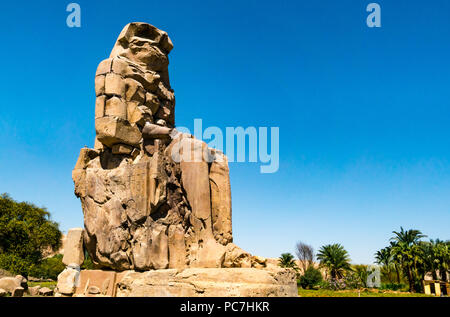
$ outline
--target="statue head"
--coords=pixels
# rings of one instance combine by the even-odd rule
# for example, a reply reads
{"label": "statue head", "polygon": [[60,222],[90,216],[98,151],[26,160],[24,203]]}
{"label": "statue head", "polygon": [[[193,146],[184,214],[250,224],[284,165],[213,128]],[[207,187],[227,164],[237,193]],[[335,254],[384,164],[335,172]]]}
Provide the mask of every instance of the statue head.
{"label": "statue head", "polygon": [[167,33],[158,29],[150,24],[137,22],[127,24],[120,34],[111,53],[110,57],[122,56],[125,57],[131,61],[143,66],[149,70],[156,71],[163,71],[167,69],[169,62],[167,56],[172,49],[173,45]]}

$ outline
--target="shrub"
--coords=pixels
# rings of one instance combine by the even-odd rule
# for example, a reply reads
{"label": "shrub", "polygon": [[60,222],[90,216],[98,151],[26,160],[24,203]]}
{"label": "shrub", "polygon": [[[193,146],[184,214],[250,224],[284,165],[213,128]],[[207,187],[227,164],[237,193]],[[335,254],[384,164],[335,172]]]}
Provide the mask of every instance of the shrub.
{"label": "shrub", "polygon": [[48,279],[56,280],[58,275],[65,269],[65,265],[62,262],[63,255],[58,254],[50,258],[43,259],[39,264],[33,266],[30,270],[29,275],[37,278]]}
{"label": "shrub", "polygon": [[346,285],[343,279],[330,278],[329,280],[324,281],[319,284],[319,287],[323,289],[334,290],[344,290],[346,287]]}
{"label": "shrub", "polygon": [[86,270],[95,269],[95,266],[87,251],[84,252],[85,258],[85,259],[82,265],[81,264],[81,269]]}
{"label": "shrub", "polygon": [[347,272],[347,273],[344,277],[339,279],[333,278],[331,278],[319,284],[320,288],[332,290],[358,289],[362,287],[363,287],[363,285],[359,276],[354,272]]}
{"label": "shrub", "polygon": [[352,268],[353,272],[355,276],[354,279],[356,280],[353,282],[357,282],[359,280],[361,287],[367,287],[367,279],[369,275],[368,270],[368,266],[366,265],[353,265]]}
{"label": "shrub", "polygon": [[364,287],[365,287],[366,281],[361,279],[364,278],[364,271],[362,271],[363,273],[363,277],[360,276],[358,272],[348,272],[343,279],[345,287],[343,288],[348,289],[358,289]]}
{"label": "shrub", "polygon": [[323,280],[322,275],[319,270],[315,269],[314,267],[310,266],[300,278],[299,280],[299,284],[302,288],[306,289],[313,288],[319,284]]}
{"label": "shrub", "polygon": [[398,283],[382,283],[380,289],[383,290],[389,290],[396,291],[403,290],[407,289],[407,285],[406,284]]}
{"label": "shrub", "polygon": [[26,259],[23,258],[15,254],[11,253],[0,253],[0,267],[12,273],[13,274],[19,274],[24,276],[28,276],[29,269],[33,264],[30,260]]}

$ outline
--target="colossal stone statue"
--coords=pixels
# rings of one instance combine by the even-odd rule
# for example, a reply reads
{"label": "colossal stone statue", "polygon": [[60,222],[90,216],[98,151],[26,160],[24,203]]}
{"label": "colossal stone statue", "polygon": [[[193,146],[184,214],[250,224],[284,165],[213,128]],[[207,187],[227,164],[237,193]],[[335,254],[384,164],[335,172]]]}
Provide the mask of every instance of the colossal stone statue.
{"label": "colossal stone statue", "polygon": [[194,267],[207,268],[236,267],[265,267],[264,259],[252,256],[232,243],[231,208],[231,192],[227,159],[223,153],[207,147],[205,143],[175,130],[175,97],[169,81],[168,67],[169,63],[168,55],[174,46],[166,33],[146,23],[130,23],[123,29],[109,57],[99,64],[95,78],[95,121],[96,137],[94,149],[83,148],[72,174],[75,185],[75,193],[81,200],[84,216],[84,244],[94,263],[101,268],[109,268],[117,271],[130,270],[143,271],[155,269]]}
{"label": "colossal stone statue", "polygon": [[[84,228],[71,229],[68,233],[63,262],[67,267],[58,277],[56,296],[297,296],[296,276],[294,271],[268,265],[267,259],[251,255],[233,244],[231,217],[231,194],[227,156],[190,135],[178,132],[175,127],[175,97],[169,81],[168,66],[168,55],[174,46],[166,33],[146,23],[130,23],[121,32],[109,58],[99,64],[95,78],[95,123],[96,135],[94,149],[82,148],[72,175],[75,185],[75,194],[80,198],[84,215]],[[81,270],[86,249],[95,265],[96,270]]]}

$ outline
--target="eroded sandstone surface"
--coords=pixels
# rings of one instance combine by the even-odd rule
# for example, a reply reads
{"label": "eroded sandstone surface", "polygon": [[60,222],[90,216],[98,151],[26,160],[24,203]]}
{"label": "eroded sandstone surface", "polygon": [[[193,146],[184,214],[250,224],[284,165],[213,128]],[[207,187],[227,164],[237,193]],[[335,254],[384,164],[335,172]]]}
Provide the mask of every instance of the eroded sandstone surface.
{"label": "eroded sandstone surface", "polygon": [[122,297],[141,297],[150,296],[165,297],[169,296],[188,297],[296,297],[298,292],[295,280],[295,272],[279,268],[268,269],[238,268],[208,269],[196,268],[188,268],[183,270],[177,270],[173,269],[142,272],[125,272],[118,284],[117,291],[117,296]]}
{"label": "eroded sandstone surface", "polygon": [[95,119],[96,137],[94,149],[82,148],[72,175],[75,185],[75,193],[81,200],[84,216],[84,244],[94,262],[101,268],[109,268],[117,271],[132,270],[140,271],[175,268],[265,267],[265,259],[252,256],[232,243],[231,204],[231,192],[227,159],[223,153],[208,148],[205,143],[175,130],[175,97],[169,81],[168,56],[173,46],[168,34],[146,23],[131,23],[126,26],[120,34],[110,56],[99,64],[95,78],[96,101],[95,106]]}

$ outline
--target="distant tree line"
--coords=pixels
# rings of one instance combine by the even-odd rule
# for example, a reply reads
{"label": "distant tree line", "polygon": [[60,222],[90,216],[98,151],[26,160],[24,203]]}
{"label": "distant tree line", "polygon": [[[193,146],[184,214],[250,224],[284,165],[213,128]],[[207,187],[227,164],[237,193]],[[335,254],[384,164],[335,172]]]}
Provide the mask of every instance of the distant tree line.
{"label": "distant tree line", "polygon": [[[431,274],[434,280],[447,281],[447,276],[450,272],[450,241],[435,240],[423,241],[426,236],[416,229],[404,230],[401,226],[400,231],[393,231],[394,236],[390,240],[390,245],[376,252],[375,257],[376,263],[381,266],[381,274],[382,288],[394,290],[406,289],[413,293],[423,291],[422,282],[427,274]],[[297,264],[293,255],[289,253],[283,253],[278,260],[281,267],[291,268],[298,272],[298,285],[304,288],[349,289],[367,287],[368,265],[352,265],[349,254],[341,244],[335,243],[322,246],[316,254],[313,247],[300,241],[296,246]],[[321,270],[326,274],[321,274]]]}
{"label": "distant tree line", "polygon": [[405,230],[401,226],[400,231],[393,231],[394,236],[391,238],[390,245],[376,252],[375,256],[377,263],[383,266],[384,273],[392,283],[392,273],[394,273],[396,278],[397,283],[400,283],[403,276],[407,280],[410,292],[422,291],[422,283],[427,273],[431,274],[433,279],[447,282],[447,275],[450,270],[450,241],[434,240],[424,241],[420,239],[427,237],[421,231],[413,229]]}

